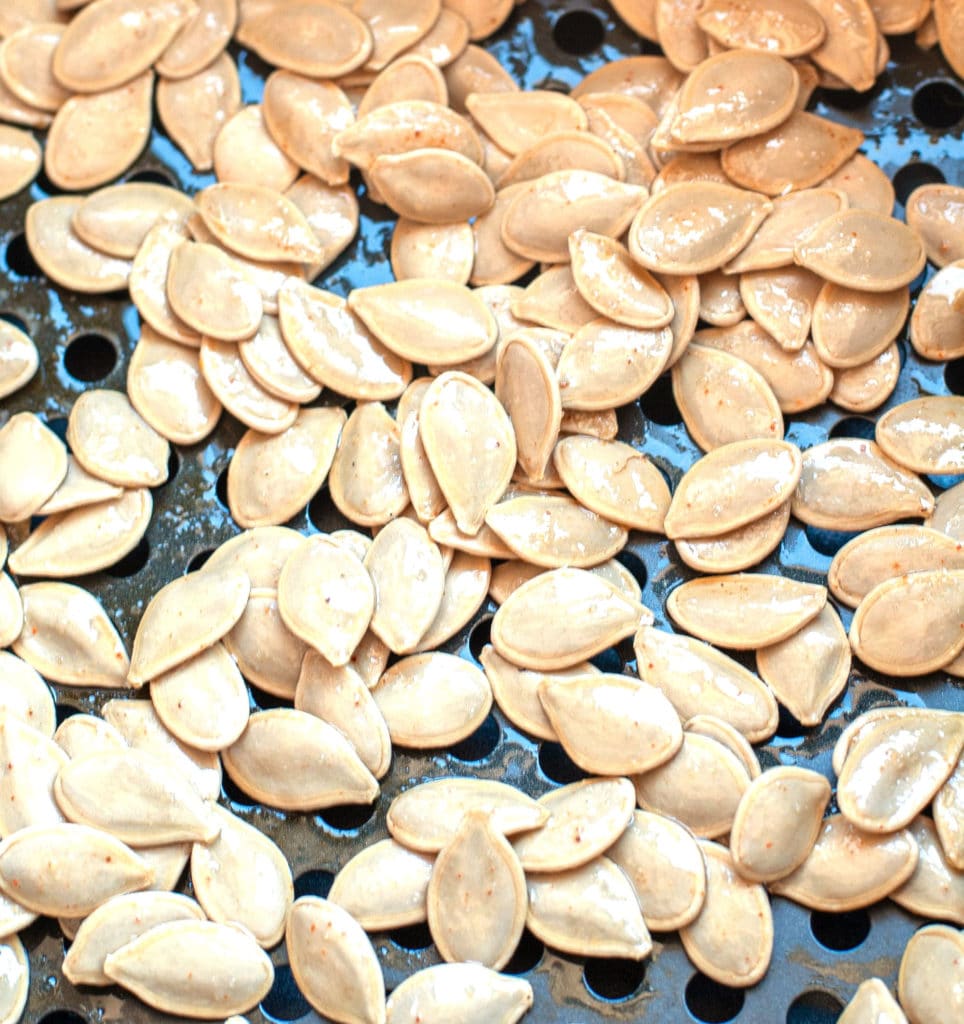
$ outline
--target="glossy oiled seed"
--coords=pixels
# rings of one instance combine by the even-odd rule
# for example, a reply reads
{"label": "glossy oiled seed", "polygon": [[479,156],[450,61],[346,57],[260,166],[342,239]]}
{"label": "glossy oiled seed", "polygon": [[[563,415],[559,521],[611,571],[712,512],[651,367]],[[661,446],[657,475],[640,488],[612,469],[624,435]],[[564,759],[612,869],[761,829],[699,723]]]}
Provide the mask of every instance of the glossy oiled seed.
{"label": "glossy oiled seed", "polygon": [[[499,609],[492,622],[491,634],[493,646],[500,655],[520,667],[541,670],[563,669],[579,663],[634,633],[638,626],[652,621],[651,613],[641,605],[630,600],[604,580],[584,570],[565,568],[544,573],[525,584],[513,593]],[[549,635],[547,623],[566,621],[569,627],[563,635]]]}
{"label": "glossy oiled seed", "polygon": [[934,497],[921,479],[896,464],[872,441],[856,438],[837,438],[814,446],[804,451],[802,474],[793,498],[792,515],[809,525],[825,529],[855,531],[888,524],[903,518],[926,518],[934,508]]}
{"label": "glossy oiled seed", "polygon": [[935,474],[955,474],[964,472],[964,397],[931,395],[905,402],[887,411],[878,421],[875,437],[885,454],[901,465],[920,473]]}
{"label": "glossy oiled seed", "polygon": [[75,585],[58,582],[40,582],[20,587],[20,597],[23,603],[24,629],[11,645],[14,652],[49,680],[69,685],[127,688],[128,656],[123,642],[102,606],[92,594]]}
{"label": "glossy oiled seed", "polygon": [[805,860],[817,838],[825,809],[831,794],[830,783],[817,772],[794,766],[778,766],[765,772],[752,782],[741,798],[731,831],[730,848],[734,867],[741,876],[751,881],[769,882],[790,874]]}
{"label": "glossy oiled seed", "polygon": [[749,8],[739,0],[706,0],[696,16],[697,25],[723,46],[734,48],[744,47],[748,49],[778,54],[787,58],[810,54],[826,37],[826,26],[814,9],[804,0],[766,0]]}
{"label": "glossy oiled seed", "polygon": [[527,901],[525,876],[518,856],[503,834],[492,825],[484,811],[469,811],[464,817],[455,835],[439,853],[433,866],[427,889],[427,917],[433,940],[445,960],[479,962],[494,969],[500,969],[509,961],[521,937],[525,923]]}
{"label": "glossy oiled seed", "polygon": [[235,624],[244,610],[250,590],[250,579],[245,571],[227,568],[204,573],[194,572],[171,581],[154,595],[143,614],[134,639],[129,677],[132,684],[140,685],[187,660],[221,639]]}
{"label": "glossy oiled seed", "polygon": [[744,570],[760,563],[779,546],[785,534],[790,517],[790,504],[789,500],[772,512],[746,525],[711,538],[678,538],[675,543],[677,552],[682,560],[690,567],[702,573],[731,573]]}
{"label": "glossy oiled seed", "polygon": [[886,835],[872,835],[858,829],[840,814],[824,819],[817,841],[804,862],[791,875],[771,883],[771,891],[787,897],[811,909],[832,912],[845,912],[870,905],[901,886],[914,871],[918,857],[917,844],[906,830]]}
{"label": "glossy oiled seed", "polygon": [[191,858],[191,881],[194,892],[209,919],[224,923],[235,922],[245,925],[263,948],[270,948],[279,941],[284,931],[286,918],[294,898],[291,869],[282,851],[267,835],[222,807],[214,807],[212,817],[220,829],[217,838],[209,844],[193,843]]}
{"label": "glossy oiled seed", "polygon": [[674,590],[667,601],[667,608],[673,620],[691,633],[708,642],[735,649],[755,649],[784,640],[816,616],[826,603],[827,591],[823,586],[765,574],[741,573],[689,581]]}
{"label": "glossy oiled seed", "polygon": [[333,1020],[356,1022],[360,1024],[382,1024],[385,1019],[385,990],[381,967],[370,942],[362,928],[347,911],[332,901],[312,896],[305,896],[296,901],[291,909],[285,931],[286,948],[292,972],[299,989],[318,1012]]}
{"label": "glossy oiled seed", "polygon": [[801,723],[809,726],[818,725],[831,705],[844,690],[849,678],[851,663],[850,644],[837,612],[828,602],[820,611],[818,615],[793,634],[782,641],[757,649],[757,670],[778,699]]}
{"label": "glossy oiled seed", "polygon": [[640,677],[660,689],[672,703],[682,720],[686,721],[696,714],[709,713],[730,724],[751,742],[761,742],[774,734],[778,721],[778,709],[772,693],[760,680],[736,661],[709,645],[695,639],[644,626],[635,634],[634,645]]}
{"label": "glossy oiled seed", "polygon": [[221,753],[225,769],[242,790],[264,804],[284,810],[315,810],[343,804],[369,804],[379,795],[378,783],[358,757],[348,740],[336,729],[312,715],[290,708],[279,708],[252,714],[245,732],[237,742]]}
{"label": "glossy oiled seed", "polygon": [[919,295],[910,320],[910,340],[917,352],[928,359],[950,359],[961,355],[964,350],[961,331],[961,295],[964,291],[964,260],[958,260],[944,268],[927,281]]}
{"label": "glossy oiled seed", "polygon": [[40,169],[41,159],[39,145],[30,133],[4,124],[0,129],[0,199],[6,199],[18,193],[32,181]]}
{"label": "glossy oiled seed", "polygon": [[0,522],[14,523],[30,517],[51,497],[65,477],[68,465],[66,449],[62,441],[34,413],[22,412],[11,416],[0,429]]}
{"label": "glossy oiled seed", "polygon": [[[779,403],[771,387],[760,372],[743,359],[724,351],[704,345],[689,344],[672,367],[673,394],[689,433],[704,451],[753,439],[776,441],[783,437],[784,423]],[[706,403],[705,394],[717,395],[716,402]]]}
{"label": "glossy oiled seed", "polygon": [[514,839],[514,847],[526,872],[557,872],[566,871],[586,864],[610,848],[625,830],[633,812],[635,797],[632,785],[626,778],[591,778],[549,791],[540,798],[537,805],[548,815],[540,827]]}
{"label": "glossy oiled seed", "polygon": [[202,921],[180,920],[157,925],[106,957],[103,970],[107,976],[148,1004],[166,1013],[212,1019],[253,1009],[268,992],[274,979],[274,971],[270,960],[248,931],[239,925]]}
{"label": "glossy oiled seed", "polygon": [[472,225],[467,222],[451,222],[438,225],[420,223],[411,219],[399,218],[392,235],[391,254],[392,267],[396,280],[402,280],[432,276],[459,284],[467,284],[471,278],[480,283],[479,277],[485,277],[484,273],[473,278],[473,269],[477,261]]}
{"label": "glossy oiled seed", "polygon": [[0,326],[0,398],[5,398],[26,384],[36,372],[39,365],[39,354],[35,345],[28,335],[7,321],[1,321]]}
{"label": "glossy oiled seed", "polygon": [[515,1024],[534,1003],[531,984],[524,979],[495,972],[479,964],[443,964],[417,971],[404,980],[389,996],[386,1007],[386,1021],[390,1024],[417,1024],[425,1018],[445,1020],[455,1024]]}
{"label": "glossy oiled seed", "polygon": [[827,365],[837,368],[847,368],[861,365],[883,352],[899,334],[906,320],[909,307],[909,290],[905,287],[889,292],[866,292],[827,282],[821,289],[813,309],[812,336],[819,356]]}
{"label": "glossy oiled seed", "polygon": [[792,353],[803,348],[809,336],[814,304],[823,283],[821,279],[799,266],[743,273],[740,278],[739,289],[746,310],[756,323],[772,335],[782,349]]}
{"label": "glossy oiled seed", "polygon": [[505,783],[468,776],[444,778],[418,784],[402,792],[393,799],[388,809],[386,823],[389,831],[395,840],[411,850],[432,854],[437,853],[453,839],[465,814],[472,810],[483,811],[497,830],[508,836],[538,828],[548,820],[550,811],[522,791]]}
{"label": "glossy oiled seed", "polygon": [[964,939],[960,931],[946,925],[931,925],[916,932],[908,942],[901,960],[898,978],[898,996],[911,1024],[925,1024],[940,1020],[944,1014],[959,1015],[964,1009],[964,998],[960,988],[961,957],[964,952]]}
{"label": "glossy oiled seed", "polygon": [[238,0],[200,0],[191,15],[155,64],[159,74],[169,78],[180,79],[196,73],[211,64],[223,51],[236,27],[238,12]]}
{"label": "glossy oiled seed", "polygon": [[[321,393],[323,386],[312,378],[297,362],[282,335],[277,316],[264,313],[258,330],[252,338],[243,340],[238,345],[238,350],[245,367],[259,385],[277,398],[302,404],[313,402]],[[277,291],[273,300],[277,306]]]}
{"label": "glossy oiled seed", "polygon": [[198,348],[201,344],[201,337],[174,313],[168,300],[166,287],[171,254],[175,248],[190,237],[185,220],[176,215],[166,214],[148,232],[129,271],[129,289],[132,300],[143,320],[162,336],[187,346]]}
{"label": "glossy oiled seed", "polygon": [[670,759],[682,744],[682,729],[678,714],[660,689],[645,682],[619,675],[601,674],[572,679],[556,680],[545,679],[539,684],[538,695],[561,744],[575,763],[588,772],[609,775],[624,775],[646,771]]}
{"label": "glossy oiled seed", "polygon": [[763,886],[745,880],[737,874],[730,851],[718,844],[704,841],[699,844],[706,863],[707,876],[706,897],[700,912],[694,921],[681,929],[680,936],[687,955],[697,968],[720,984],[735,987],[748,987],[757,983],[768,970],[773,946],[774,928],[769,899]]}
{"label": "glossy oiled seed", "polygon": [[465,220],[484,214],[494,204],[495,192],[491,182],[483,170],[469,158],[451,150],[425,148],[398,154],[377,156],[370,169],[371,180],[387,205],[399,215],[422,223],[441,224]]}
{"label": "glossy oiled seed", "polygon": [[528,149],[546,135],[559,131],[584,130],[587,126],[586,114],[580,105],[564,94],[548,90],[530,90],[507,93],[473,93],[467,96],[465,102],[467,109],[485,132],[503,150],[513,156]]}
{"label": "glossy oiled seed", "polygon": [[334,666],[346,664],[368,628],[375,605],[375,592],[369,574],[357,557],[327,536],[317,535],[305,539],[286,561],[278,582],[278,605],[284,624],[297,636],[324,654]]}
{"label": "glossy oiled seed", "polygon": [[141,182],[128,182],[98,190],[82,202],[72,216],[71,225],[78,237],[86,244],[108,255],[128,259],[135,257],[148,232],[161,217],[170,212],[187,217],[192,211],[193,205],[189,197],[171,187]]}
{"label": "glossy oiled seed", "polygon": [[53,71],[53,57],[64,31],[63,25],[58,22],[42,20],[26,24],[15,32],[6,35],[0,51],[0,82],[22,103],[41,111],[54,112],[69,98],[70,92],[55,77]]}
{"label": "glossy oiled seed", "polygon": [[928,184],[917,188],[908,199],[906,205],[906,223],[921,237],[929,260],[939,268],[946,267],[949,263],[964,258],[964,188],[949,184]]}
{"label": "glossy oiled seed", "polygon": [[919,857],[915,872],[908,881],[890,896],[896,903],[913,913],[934,919],[951,921],[964,928],[964,876],[949,863],[944,853],[934,822],[921,814],[910,824],[909,829],[919,847]]}
{"label": "glossy oiled seed", "polygon": [[14,893],[16,901],[28,909],[54,917],[84,917],[113,895],[145,889],[152,885],[153,873],[144,861],[124,843],[102,831],[82,825],[63,823],[23,828],[0,843],[0,886],[8,896]]}
{"label": "glossy oiled seed", "polygon": [[118,498],[82,507],[46,518],[12,554],[9,562],[11,570],[18,574],[39,577],[81,576],[109,567],[134,550],[147,530],[153,507],[149,491],[145,487],[126,491]]}
{"label": "glossy oiled seed", "polygon": [[652,942],[633,887],[626,875],[608,858],[600,856],[583,866],[559,873],[547,874],[530,873],[527,877],[528,899],[527,928],[538,938],[553,948],[579,956],[610,956],[636,960],[643,960],[652,951]]}

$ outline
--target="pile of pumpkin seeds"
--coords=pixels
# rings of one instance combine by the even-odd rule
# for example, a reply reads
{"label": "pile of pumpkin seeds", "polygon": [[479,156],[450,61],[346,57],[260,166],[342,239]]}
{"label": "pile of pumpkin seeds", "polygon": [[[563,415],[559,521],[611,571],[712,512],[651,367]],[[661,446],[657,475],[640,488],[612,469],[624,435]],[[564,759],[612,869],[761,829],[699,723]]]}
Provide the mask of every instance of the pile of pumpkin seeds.
{"label": "pile of pumpkin seeds", "polygon": [[[0,10],[0,119],[48,134],[0,125],[0,197],[20,192],[41,169],[66,195],[33,203],[24,225],[31,256],[56,285],[94,295],[127,288],[142,322],[124,392],[88,389],[71,409],[65,444],[32,412],[14,414],[0,428],[0,606],[0,918],[6,963],[0,1020],[19,1020],[27,997],[27,959],[16,933],[42,914],[56,918],[70,942],[63,973],[76,985],[117,985],[168,1014],[219,1020],[254,1009],[274,982],[268,950],[284,939],[294,979],[315,1010],[335,1021],[517,1021],[533,1002],[528,982],[503,973],[526,927],[550,947],[577,956],[648,957],[652,931],[677,930],[694,966],[725,986],[754,986],[768,969],[773,941],[770,891],[817,910],[850,911],[886,898],[935,921],[907,944],[895,997],[878,978],[863,983],[841,1020],[939,1022],[960,1015],[964,913],[964,714],[897,708],[859,715],[834,749],[835,785],[808,768],[761,768],[752,746],[775,735],[779,703],[804,725],[818,725],[849,682],[852,655],[889,676],[964,675],[964,483],[935,498],[926,478],[964,474],[964,398],[922,397],[890,408],[872,440],[838,438],[802,451],[784,439],[784,418],[830,401],[851,412],[877,409],[894,391],[911,284],[929,261],[936,268],[910,314],[910,341],[924,359],[964,355],[964,189],[947,185],[918,188],[898,222],[889,179],[859,152],[862,134],[804,110],[815,86],[869,88],[888,57],[886,34],[914,32],[964,75],[964,30],[949,1],[895,3],[774,1],[614,2],[616,12],[667,56],[623,58],[591,74],[570,94],[522,90],[476,42],[503,24],[514,4],[439,0],[46,1]],[[557,742],[589,778],[533,799],[506,784],[463,777],[409,787],[388,808],[389,837],[360,852],[339,871],[328,898],[295,897],[290,865],[272,840],[218,804],[222,772],[262,805],[296,813],[376,800],[395,746],[436,751],[473,735],[494,704],[525,734]],[[171,448],[208,438],[224,410],[248,428],[231,459],[226,498],[240,534],[151,599],[129,651],[97,598],[71,579],[112,566],[142,541]],[[688,431],[704,453],[671,492],[647,454],[617,439],[616,409],[635,401],[667,370]],[[396,281],[339,297],[316,283],[358,230],[352,172],[398,217],[390,253]],[[673,591],[666,608],[681,634],[656,629],[635,580],[616,559],[634,530],[666,535],[696,576]],[[752,571],[779,545],[791,516],[808,526],[858,533],[835,557],[825,587]],[[154,99],[162,126],[199,172],[213,168],[218,182],[190,197],[164,185],[111,183],[136,160],[150,133]],[[369,932],[426,922],[444,964],[417,973],[388,995]],[[31,380],[41,356],[24,332],[0,320],[0,398]],[[326,484],[337,510],[357,528],[304,537],[284,525]],[[101,714],[57,720],[47,682],[118,690]],[[499,606],[479,667],[442,650],[490,598]],[[242,106],[231,38],[274,65],[260,104]],[[639,677],[600,672],[588,659],[632,636]],[[294,706],[251,713],[246,680]],[[355,402],[352,412],[316,403],[324,388]],[[856,610],[848,636],[828,597]],[[756,674],[719,648],[755,653]],[[174,892],[189,861],[192,898]]]}

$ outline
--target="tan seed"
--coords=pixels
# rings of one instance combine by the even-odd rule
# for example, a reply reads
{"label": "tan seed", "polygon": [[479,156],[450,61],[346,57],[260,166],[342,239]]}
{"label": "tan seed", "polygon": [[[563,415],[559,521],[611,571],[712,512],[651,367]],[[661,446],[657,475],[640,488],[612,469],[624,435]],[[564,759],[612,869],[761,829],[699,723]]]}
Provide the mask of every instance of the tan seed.
{"label": "tan seed", "polygon": [[62,441],[33,413],[23,412],[12,415],[0,429],[0,522],[17,522],[30,517],[50,498],[64,478],[67,470],[67,453]]}
{"label": "tan seed", "polygon": [[915,872],[905,884],[891,894],[890,898],[899,905],[913,913],[934,919],[951,921],[964,927],[964,877],[950,865],[944,855],[934,821],[924,816],[919,816],[910,824],[909,829],[919,847],[919,857]]}
{"label": "tan seed", "polygon": [[5,764],[15,766],[6,770],[0,782],[0,835],[7,837],[26,827],[52,825],[65,821],[64,816],[54,798],[54,786],[58,773],[68,762],[68,756],[56,742],[27,723],[11,716],[0,722],[0,750]]}
{"label": "tan seed", "polygon": [[889,292],[873,293],[856,290],[829,282],[823,285],[814,306],[812,330],[814,343],[820,357],[827,365],[838,368],[854,367],[866,363],[884,351],[899,334],[906,320],[909,307],[909,290],[905,287]]}
{"label": "tan seed", "polygon": [[960,296],[964,291],[964,260],[958,260],[941,270],[925,284],[916,302],[910,323],[910,339],[917,352],[925,358],[935,360],[956,358],[964,352],[964,344],[961,340],[962,313]]}
{"label": "tan seed", "polygon": [[450,1021],[454,1024],[515,1024],[533,1004],[533,992],[529,982],[515,976],[500,974],[479,964],[448,964],[444,963],[417,971],[404,980],[389,996],[386,1007],[386,1021],[390,1024],[419,1024],[420,1020],[428,1018]]}
{"label": "tan seed", "polygon": [[847,370],[834,371],[834,385],[829,399],[840,407],[853,412],[867,412],[877,408],[887,400],[896,388],[900,369],[900,357],[897,345],[895,341],[881,354],[868,362]]}
{"label": "tan seed", "polygon": [[[39,366],[39,353],[30,337],[7,321],[3,321],[0,325],[0,398],[5,398],[21,388],[33,377]],[[4,559],[0,556],[0,567]]]}
{"label": "tan seed", "polygon": [[[769,333],[782,349],[793,353],[804,348],[809,337],[815,304],[823,284],[822,279],[802,268],[788,267],[779,269],[749,272],[741,275],[739,289],[748,313],[759,326]],[[824,373],[825,387],[830,387],[831,374]],[[825,399],[825,395],[818,400],[813,399],[817,405]],[[791,405],[800,406],[799,399]]]}
{"label": "tan seed", "polygon": [[751,9],[738,0],[707,0],[697,14],[697,24],[716,41],[729,48],[743,47],[781,55],[786,58],[807,55],[824,40],[826,33],[825,23],[805,0],[767,0]]}
{"label": "tan seed", "polygon": [[957,396],[935,396],[931,395],[905,402],[890,409],[879,419],[876,430],[876,440],[886,455],[903,466],[920,473],[937,474],[956,474],[964,471],[964,398]]}
{"label": "tan seed", "polygon": [[926,1024],[950,1013],[952,1018],[964,1009],[964,1001],[960,990],[961,956],[964,943],[960,931],[946,925],[931,925],[916,932],[908,942],[901,960],[898,978],[898,996],[911,1024]]}
{"label": "tan seed", "polygon": [[789,500],[772,512],[746,525],[711,538],[680,538],[676,540],[676,550],[680,557],[688,566],[701,573],[735,573],[759,564],[781,544],[789,522],[791,505]]}
{"label": "tan seed", "polygon": [[862,982],[838,1019],[839,1024],[863,1024],[869,1020],[879,1024],[907,1024],[907,1019],[886,985],[880,978],[872,977]]}
{"label": "tan seed", "polygon": [[569,263],[549,267],[526,286],[522,294],[513,300],[510,307],[513,316],[523,321],[531,321],[545,328],[572,334],[598,318],[596,310],[585,301],[577,287]]}
{"label": "tan seed", "polygon": [[250,429],[265,434],[280,434],[292,426],[297,418],[300,407],[296,402],[280,399],[263,387],[247,369],[237,344],[206,337],[202,341],[199,356],[199,364],[206,384],[225,409]]}
{"label": "tan seed", "polygon": [[531,90],[505,93],[483,92],[470,94],[465,100],[467,109],[485,132],[504,150],[513,156],[528,149],[542,138],[555,132],[569,130],[584,130],[587,126],[586,113],[572,98],[561,93],[547,90]]}
{"label": "tan seed", "polygon": [[475,245],[472,225],[466,222],[447,223],[439,225],[426,224],[400,217],[392,236],[391,251],[392,268],[396,281],[434,276],[440,279],[464,285],[472,278],[475,259]]}
{"label": "tan seed", "polygon": [[948,184],[929,184],[917,188],[906,201],[906,224],[920,236],[929,260],[940,269],[952,262],[964,258],[964,188]]}
{"label": "tan seed", "polygon": [[471,219],[488,211],[494,203],[495,192],[491,182],[482,169],[470,159],[452,150],[425,148],[394,155],[388,154],[378,156],[369,170],[371,180],[389,207],[399,215],[421,223],[442,224]]}
{"label": "tan seed", "polygon": [[47,737],[53,736],[56,722],[52,695],[42,677],[24,661],[8,651],[0,651],[0,672],[6,682],[0,698],[0,713],[22,721]]}
{"label": "tan seed", "polygon": [[171,187],[139,182],[129,182],[99,190],[84,200],[74,213],[71,224],[75,232],[84,243],[117,258],[134,259],[148,232],[161,217],[170,212],[183,216],[188,216],[194,207],[189,198]]}

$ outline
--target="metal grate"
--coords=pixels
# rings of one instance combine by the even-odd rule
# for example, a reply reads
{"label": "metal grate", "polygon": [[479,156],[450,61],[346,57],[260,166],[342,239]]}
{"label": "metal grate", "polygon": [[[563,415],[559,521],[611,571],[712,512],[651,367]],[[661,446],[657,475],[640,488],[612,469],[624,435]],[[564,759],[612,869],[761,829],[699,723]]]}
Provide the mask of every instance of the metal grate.
{"label": "metal grate", "polygon": [[[638,1020],[808,1024],[833,1021],[862,979],[875,974],[893,985],[904,944],[921,922],[888,902],[846,915],[818,915],[777,897],[773,901],[776,936],[772,965],[764,981],[748,992],[724,989],[693,970],[674,935],[656,935],[653,956],[642,964],[556,955],[527,933],[508,970],[525,975],[535,990],[532,1024]],[[29,203],[57,192],[43,176],[26,192],[0,206],[0,314],[25,329],[42,351],[42,369],[28,387],[0,403],[0,425],[15,411],[34,410],[62,435],[75,397],[91,386],[124,389],[128,359],[139,332],[138,318],[125,293],[98,297],[77,296],[49,284],[33,263],[23,237],[23,219]],[[280,843],[293,867],[297,894],[325,894],[333,875],[357,850],[386,835],[385,810],[396,793],[418,781],[454,773],[508,780],[535,795],[582,775],[556,744],[534,742],[513,728],[496,709],[473,737],[449,751],[419,754],[397,750],[376,807],[332,809],[315,816],[283,814],[257,805],[226,781],[222,801]],[[919,52],[910,38],[891,39],[893,58],[870,94],[817,92],[811,109],[866,132],[864,151],[893,178],[900,202],[923,181],[964,184],[964,90],[936,52]],[[199,565],[208,552],[238,531],[226,508],[224,472],[244,428],[226,414],[207,443],[173,451],[169,482],[154,492],[155,513],[142,545],[111,570],[78,581],[97,595],[129,644],[148,598],[170,579]],[[529,0],[486,45],[525,88],[568,89],[597,66],[619,57],[659,51],[630,32],[601,0]],[[757,750],[762,764],[800,763],[831,776],[830,751],[846,722],[871,707],[896,703],[963,708],[964,686],[941,673],[899,685],[857,668],[846,693],[818,729],[805,730],[783,712],[774,740]],[[56,923],[41,920],[23,934],[33,970],[25,1021],[46,1024],[80,1024],[97,1021],[149,1022],[171,1020],[115,990],[76,989],[61,976],[64,943]],[[700,454],[682,424],[666,378],[638,402],[620,411],[620,437],[645,449],[674,483]],[[362,198],[360,236],[318,283],[335,292],[392,279],[387,254],[394,218]],[[665,628],[664,600],[674,585],[692,576],[665,539],[635,535],[621,557],[643,586],[644,600]],[[780,547],[761,569],[822,583],[833,553],[845,537],[791,523]],[[390,990],[414,970],[439,961],[426,927],[414,927],[372,937]],[[922,394],[964,393],[964,362],[925,365],[901,337],[901,381],[885,408]],[[195,174],[167,137],[155,129],[149,147],[126,178],[169,182],[193,192],[214,178]],[[873,435],[873,420],[826,407],[787,420],[787,437],[804,449],[831,436]],[[283,943],[272,952],[278,981],[251,1021],[318,1021],[290,979]],[[290,524],[304,534],[345,525],[323,489]],[[494,606],[490,602],[446,648],[472,659],[485,643]],[[98,710],[113,693],[54,687],[60,715]],[[238,58],[244,102],[258,101],[267,67],[241,49]],[[609,672],[635,668],[630,641],[596,659]],[[253,688],[252,702],[263,709],[279,702]],[[838,607],[846,627],[853,613]]]}

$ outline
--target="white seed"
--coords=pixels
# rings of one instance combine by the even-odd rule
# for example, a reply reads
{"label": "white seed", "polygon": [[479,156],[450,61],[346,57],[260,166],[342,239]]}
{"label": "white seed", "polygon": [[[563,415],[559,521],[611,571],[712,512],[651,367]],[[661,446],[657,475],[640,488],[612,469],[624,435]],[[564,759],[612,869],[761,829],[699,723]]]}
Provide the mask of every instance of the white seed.
{"label": "white seed", "polygon": [[511,975],[502,975],[479,964],[440,964],[416,972],[404,980],[390,995],[386,1007],[386,1021],[390,1024],[417,1024],[425,1020],[442,1020],[455,1024],[515,1024],[533,1004],[533,991],[528,981]]}
{"label": "white seed", "polygon": [[54,783],[60,770],[67,764],[69,759],[60,746],[45,734],[11,716],[0,719],[0,756],[9,767],[0,778],[0,835],[7,837],[24,827],[53,825],[65,821],[64,817],[54,798]]}

